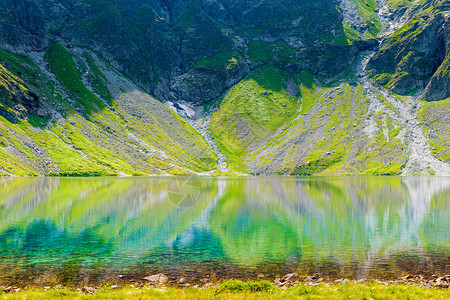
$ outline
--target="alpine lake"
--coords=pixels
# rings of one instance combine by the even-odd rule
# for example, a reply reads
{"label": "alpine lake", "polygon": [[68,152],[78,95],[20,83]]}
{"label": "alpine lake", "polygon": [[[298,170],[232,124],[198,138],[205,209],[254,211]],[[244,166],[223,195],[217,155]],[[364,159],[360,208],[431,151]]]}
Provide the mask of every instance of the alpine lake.
{"label": "alpine lake", "polygon": [[269,280],[294,272],[300,275],[314,275],[330,280],[341,278],[390,280],[409,274],[426,276],[447,274],[450,268],[450,178],[438,177],[393,177],[339,176],[333,177],[164,177],[128,178],[0,178],[0,282],[18,286],[42,286],[58,284],[77,287],[87,285],[120,284],[126,282],[140,282],[144,276],[163,273],[175,284],[181,277],[194,284],[203,280],[220,281],[234,278],[248,280],[263,278]]}

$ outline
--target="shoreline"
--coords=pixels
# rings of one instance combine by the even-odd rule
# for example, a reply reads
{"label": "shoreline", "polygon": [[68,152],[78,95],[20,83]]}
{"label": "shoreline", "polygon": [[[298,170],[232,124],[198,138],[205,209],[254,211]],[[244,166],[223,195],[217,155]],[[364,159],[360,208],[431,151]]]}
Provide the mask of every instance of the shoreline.
{"label": "shoreline", "polygon": [[316,286],[320,285],[331,286],[351,284],[353,285],[364,284],[375,284],[387,286],[396,285],[412,286],[417,287],[447,289],[450,287],[450,275],[425,277],[421,275],[407,275],[394,280],[366,279],[350,279],[346,278],[332,279],[315,276],[300,276],[295,273],[290,273],[278,278],[271,280],[265,279],[263,275],[259,275],[257,280],[225,279],[211,279],[207,277],[200,279],[190,280],[183,277],[177,278],[169,277],[164,274],[161,273],[141,278],[134,278],[130,279],[125,276],[120,275],[121,283],[115,282],[108,282],[96,285],[91,284],[83,285],[69,285],[65,286],[58,283],[46,284],[7,285],[0,283],[0,291],[4,292],[17,292],[23,290],[37,289],[52,290],[65,289],[74,291],[92,293],[105,288],[112,289],[116,289],[128,287],[135,288],[160,288],[165,289],[169,288],[182,289],[192,288],[197,289],[202,289],[217,288],[230,282],[253,283],[261,283],[282,289],[288,289],[297,286]]}
{"label": "shoreline", "polygon": [[143,285],[127,284],[122,286],[112,285],[105,285],[96,288],[87,286],[77,289],[64,287],[60,285],[40,287],[28,287],[21,289],[12,287],[6,288],[0,286],[0,299],[120,299],[249,299],[327,299],[331,298],[336,299],[449,299],[450,291],[448,287],[450,280],[450,275],[444,276],[447,286],[424,286],[414,281],[384,282],[367,280],[363,282],[345,279],[341,281],[328,282],[309,279],[303,282],[292,280],[292,273],[278,279],[278,283],[272,283],[266,280],[254,281],[229,280],[219,284],[207,283],[203,286],[167,285],[158,281],[165,278],[159,274],[150,276],[157,281],[147,283]]}

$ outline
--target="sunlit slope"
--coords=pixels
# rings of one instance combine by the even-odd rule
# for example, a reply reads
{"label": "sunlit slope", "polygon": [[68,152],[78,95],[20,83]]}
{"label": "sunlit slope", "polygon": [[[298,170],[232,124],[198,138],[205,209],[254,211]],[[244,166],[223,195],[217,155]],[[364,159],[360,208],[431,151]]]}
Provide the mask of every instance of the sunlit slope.
{"label": "sunlit slope", "polygon": [[398,112],[379,94],[374,94],[383,106],[375,113],[370,111],[368,93],[357,81],[347,78],[351,84],[330,82],[324,78],[311,76],[306,70],[297,75],[288,75],[274,67],[267,67],[257,71],[228,92],[221,101],[216,112],[211,117],[210,129],[217,140],[221,150],[227,155],[230,167],[240,171],[255,173],[275,173],[297,175],[324,174],[398,174],[406,160],[406,143],[401,134],[402,127],[390,116]]}
{"label": "sunlit slope", "polygon": [[124,174],[133,175],[200,172],[216,169],[216,155],[210,147],[201,137],[199,133],[192,128],[180,117],[161,103],[144,93],[135,85],[88,51],[80,50],[69,50],[56,43],[44,55],[36,54],[33,60],[20,57],[4,51],[0,52],[2,91],[0,122],[0,172],[4,175],[112,175]]}

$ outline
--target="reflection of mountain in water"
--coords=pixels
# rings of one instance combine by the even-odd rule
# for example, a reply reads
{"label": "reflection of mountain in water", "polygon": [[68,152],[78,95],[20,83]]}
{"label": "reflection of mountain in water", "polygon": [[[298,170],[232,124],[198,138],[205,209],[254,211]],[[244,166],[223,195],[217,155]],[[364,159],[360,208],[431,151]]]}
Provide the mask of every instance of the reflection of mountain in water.
{"label": "reflection of mountain in water", "polygon": [[[246,189],[249,200],[265,206],[267,210],[294,224],[303,250],[303,265],[310,261],[317,266],[321,261],[332,260],[343,268],[349,265],[357,265],[359,270],[354,276],[361,277],[373,275],[368,272],[374,268],[373,263],[387,264],[391,255],[405,251],[426,256],[424,251],[432,249],[448,257],[446,250],[450,249],[448,201],[443,200],[450,195],[450,181],[446,179],[432,178],[380,178],[347,177],[343,178],[315,178],[303,180],[293,179],[271,179],[265,182],[249,181]],[[424,244],[433,246],[424,248]],[[436,208],[431,211],[430,206]],[[428,231],[424,232],[427,226]]]}
{"label": "reflection of mountain in water", "polygon": [[218,265],[233,265],[243,270],[266,270],[273,273],[289,270],[326,273],[331,276],[375,277],[395,276],[403,267],[395,263],[403,257],[413,257],[416,262],[433,260],[435,271],[448,268],[448,254],[450,249],[449,226],[449,210],[450,180],[439,178],[352,177],[314,178],[173,178],[101,179],[21,178],[0,180],[0,248],[4,254],[0,260],[0,272],[12,265],[20,265],[31,275],[37,275],[49,268],[56,272],[66,272],[69,265],[75,277],[88,270],[94,270],[98,273],[150,268],[170,272],[170,268],[191,268],[193,264],[212,263]]}

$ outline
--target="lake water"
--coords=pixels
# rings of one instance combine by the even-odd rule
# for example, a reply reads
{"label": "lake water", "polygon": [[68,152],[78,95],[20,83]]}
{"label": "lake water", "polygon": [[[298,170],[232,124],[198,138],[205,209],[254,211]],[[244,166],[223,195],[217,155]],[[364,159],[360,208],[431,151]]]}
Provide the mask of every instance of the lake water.
{"label": "lake water", "polygon": [[261,274],[270,280],[291,272],[307,275],[315,274],[329,279],[344,278],[372,278],[383,279],[396,278],[405,274],[442,275],[450,271],[450,179],[427,177],[355,177],[305,177],[147,178],[0,178],[0,284],[27,284],[42,285],[61,284],[75,286],[138,280],[144,276],[161,272],[175,279],[183,277],[193,282],[208,276],[214,280],[232,278],[255,279]]}

